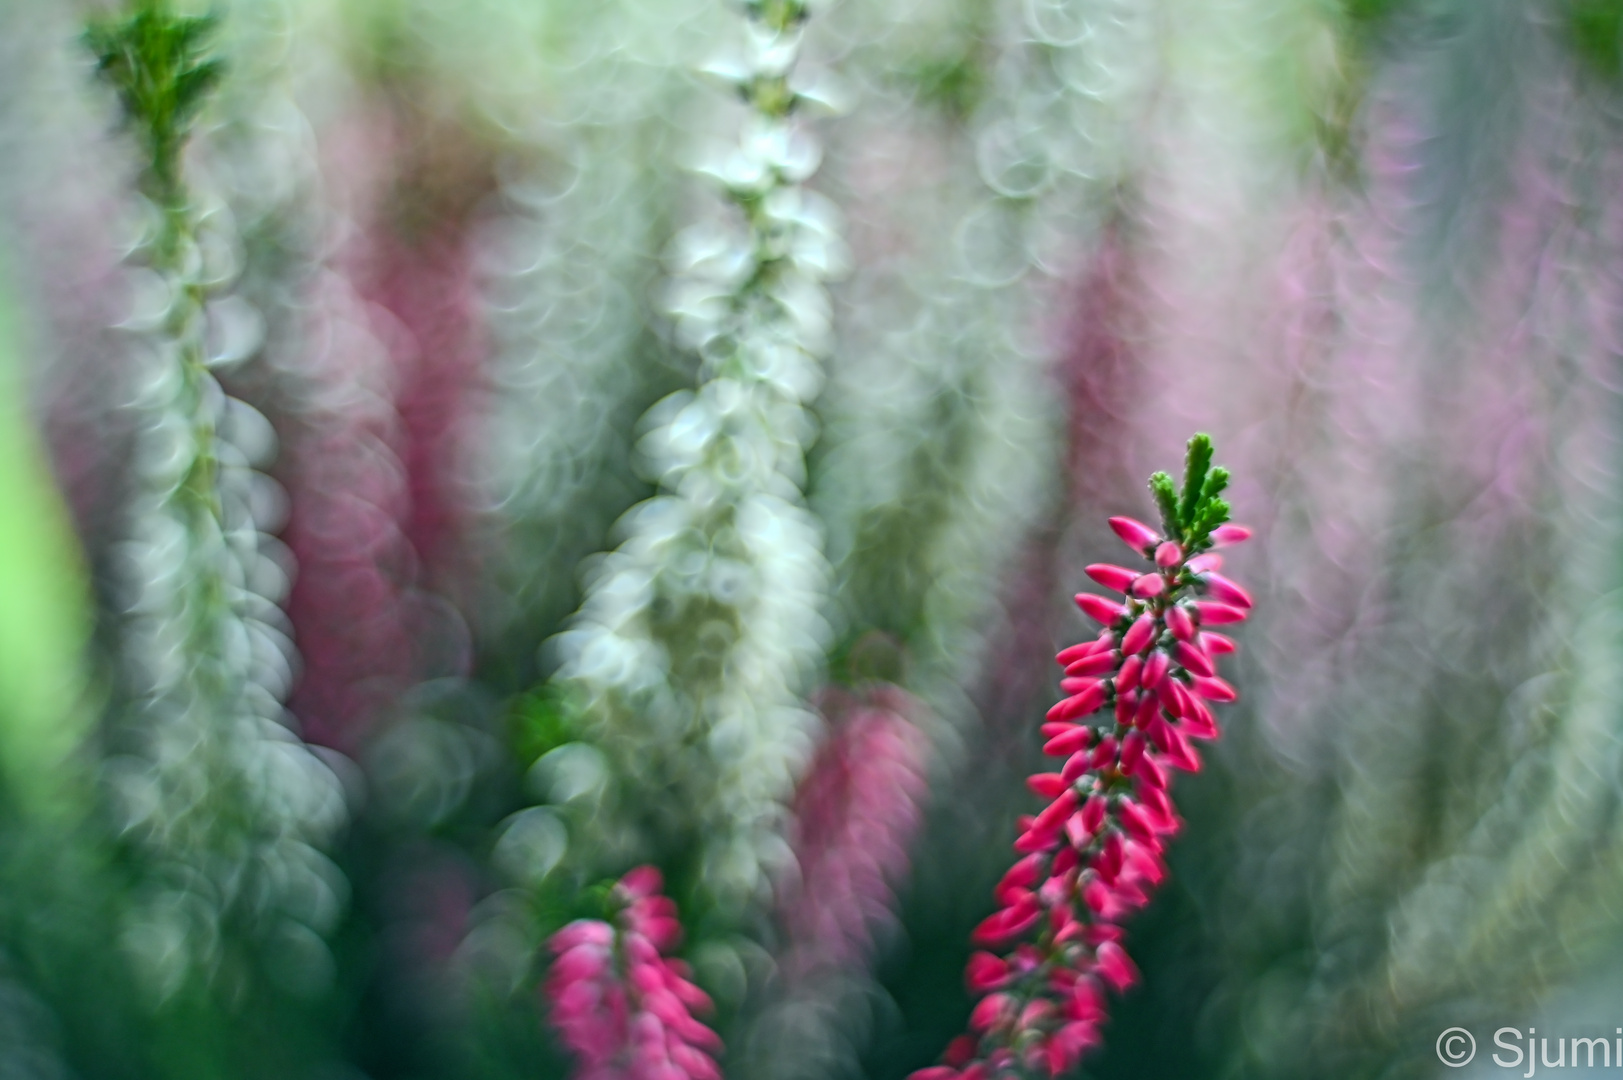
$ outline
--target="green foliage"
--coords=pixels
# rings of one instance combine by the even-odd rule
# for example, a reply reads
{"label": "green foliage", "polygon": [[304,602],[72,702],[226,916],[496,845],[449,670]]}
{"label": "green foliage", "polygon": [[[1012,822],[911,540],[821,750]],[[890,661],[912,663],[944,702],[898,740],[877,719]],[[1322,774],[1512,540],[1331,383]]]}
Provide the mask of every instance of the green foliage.
{"label": "green foliage", "polygon": [[1164,535],[1176,539],[1181,539],[1182,535],[1178,492],[1174,482],[1169,474],[1158,471],[1149,479],[1149,487],[1157,505]]}
{"label": "green foliage", "polygon": [[1572,45],[1579,58],[1598,74],[1609,80],[1616,80],[1623,72],[1623,0],[1575,0],[1568,15],[1568,30]]}
{"label": "green foliage", "polygon": [[222,73],[222,63],[208,56],[208,42],[218,23],[214,16],[183,16],[172,12],[162,0],[136,0],[133,11],[124,17],[95,22],[85,32],[85,43],[96,57],[98,73],[118,92],[127,123],[134,129],[148,157],[149,194],[167,207],[180,201],[179,158],[192,124]]}
{"label": "green foliage", "polygon": [[1187,550],[1193,551],[1204,545],[1211,531],[1228,520],[1230,505],[1219,496],[1227,487],[1230,475],[1224,467],[1211,465],[1213,451],[1210,436],[1198,432],[1188,443],[1184,483],[1181,494],[1175,494],[1170,476],[1160,472],[1151,478],[1150,485],[1161,511],[1163,524],[1167,535],[1182,541]]}

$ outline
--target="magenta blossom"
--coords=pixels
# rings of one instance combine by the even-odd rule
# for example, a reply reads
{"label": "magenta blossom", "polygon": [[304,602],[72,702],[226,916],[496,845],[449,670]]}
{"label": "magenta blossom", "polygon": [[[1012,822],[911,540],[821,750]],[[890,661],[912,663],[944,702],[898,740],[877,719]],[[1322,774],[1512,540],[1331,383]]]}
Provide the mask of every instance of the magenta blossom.
{"label": "magenta blossom", "polygon": [[662,880],[658,870],[645,866],[629,872],[615,887],[612,899],[622,905],[612,921],[576,920],[556,932],[548,943],[557,955],[543,988],[554,1027],[578,1060],[576,1080],[720,1080],[721,1074],[711,1055],[722,1048],[718,1036],[692,1014],[711,1010],[710,998],[690,981],[691,972],[683,961],[663,955],[679,943],[682,931],[673,901],[661,894]]}
{"label": "magenta blossom", "polygon": [[1085,570],[1092,579],[1124,595],[1121,602],[1086,593],[1076,597],[1084,612],[1106,625],[1098,637],[1060,651],[1065,697],[1051,709],[1042,728],[1045,754],[1064,760],[1060,770],[1030,776],[1028,786],[1047,803],[1038,814],[1022,818],[1014,849],[1022,855],[997,886],[998,909],[975,929],[965,983],[980,999],[969,1017],[970,1033],[950,1043],[942,1064],[917,1071],[909,1080],[979,1080],[1040,1070],[1055,1077],[1070,1070],[1101,1038],[1106,986],[1120,994],[1138,980],[1138,971],[1122,945],[1122,920],[1141,907],[1165,876],[1164,845],[1182,827],[1169,795],[1174,770],[1197,772],[1201,764],[1193,743],[1219,735],[1208,701],[1234,701],[1235,691],[1217,673],[1217,658],[1233,651],[1233,643],[1206,627],[1245,619],[1252,600],[1241,587],[1216,573],[1221,559],[1209,549],[1245,539],[1248,530],[1225,524],[1228,506],[1217,496],[1228,480],[1225,470],[1209,469],[1210,441],[1198,435],[1190,444],[1190,468],[1181,499],[1164,473],[1151,480],[1164,516],[1162,531],[1128,518],[1111,519],[1113,531],[1152,565],[1143,570],[1096,563]]}

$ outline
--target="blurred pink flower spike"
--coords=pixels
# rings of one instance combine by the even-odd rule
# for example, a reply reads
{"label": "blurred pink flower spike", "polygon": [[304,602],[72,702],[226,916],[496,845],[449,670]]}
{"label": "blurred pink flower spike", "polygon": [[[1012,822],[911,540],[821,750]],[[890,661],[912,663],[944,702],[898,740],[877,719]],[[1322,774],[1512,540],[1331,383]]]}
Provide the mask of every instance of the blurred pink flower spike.
{"label": "blurred pink flower spike", "polygon": [[[1085,613],[1111,626],[1130,619],[1119,653],[1099,642],[1060,651],[1065,689],[1081,691],[1053,706],[1043,727],[1045,755],[1068,758],[1062,773],[1041,772],[1028,780],[1030,790],[1049,804],[1033,817],[1023,818],[1015,849],[1023,855],[995,890],[998,907],[971,935],[985,950],[972,955],[964,978],[971,994],[983,995],[970,1016],[970,1033],[953,1040],[939,1064],[914,1072],[909,1080],[983,1080],[1020,1071],[1058,1076],[1075,1068],[1084,1053],[1101,1041],[1105,985],[1120,994],[1141,979],[1122,943],[1121,920],[1147,903],[1150,893],[1166,876],[1163,845],[1182,826],[1168,794],[1172,770],[1197,772],[1202,764],[1190,740],[1215,738],[1218,730],[1204,701],[1233,701],[1236,692],[1217,675],[1216,656],[1233,650],[1226,637],[1196,632],[1196,625],[1243,621],[1251,599],[1239,586],[1206,570],[1203,578],[1190,566],[1217,543],[1243,540],[1249,531],[1227,524],[1226,470],[1210,467],[1210,440],[1199,434],[1190,442],[1189,463],[1181,495],[1165,473],[1151,480],[1169,540],[1129,517],[1110,519],[1114,531],[1156,566],[1142,575],[1099,563],[1087,568],[1091,578],[1127,594],[1122,603],[1084,593],[1076,598]],[[1114,722],[1071,723],[1103,706],[1113,706]],[[1196,588],[1218,599],[1189,601]]]}
{"label": "blurred pink flower spike", "polygon": [[563,1043],[577,1056],[576,1078],[596,1080],[619,1077],[657,1080],[720,1080],[720,1071],[711,1055],[721,1050],[721,1040],[692,1014],[713,1008],[708,995],[690,981],[690,971],[684,962],[664,955],[681,939],[681,928],[673,902],[661,894],[662,877],[653,867],[640,867],[627,874],[614,888],[612,898],[622,905],[611,921],[577,920],[557,931],[548,942],[556,957],[541,990],[549,1003],[551,1021]]}

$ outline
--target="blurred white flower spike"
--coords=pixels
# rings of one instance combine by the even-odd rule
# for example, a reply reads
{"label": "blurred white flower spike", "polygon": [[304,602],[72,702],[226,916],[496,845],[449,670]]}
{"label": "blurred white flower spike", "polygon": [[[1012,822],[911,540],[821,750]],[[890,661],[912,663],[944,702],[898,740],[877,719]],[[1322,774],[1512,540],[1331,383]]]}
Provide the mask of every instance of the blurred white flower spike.
{"label": "blurred white flower spike", "polygon": [[665,299],[681,344],[699,356],[699,386],[664,398],[645,416],[638,453],[660,493],[629,511],[619,526],[625,541],[596,564],[581,611],[557,643],[561,663],[555,680],[580,706],[585,736],[605,750],[622,785],[658,812],[614,824],[600,853],[623,866],[664,842],[664,850],[696,850],[702,892],[729,910],[764,896],[773,863],[782,859],[784,801],[813,741],[817,721],[799,698],[818,664],[828,636],[822,611],[829,576],[817,524],[804,505],[805,454],[817,430],[807,406],[822,386],[821,358],[831,342],[831,305],[824,284],[846,261],[833,206],[801,186],[821,158],[816,142],[798,119],[800,99],[790,82],[807,7],[796,0],[747,3],[748,47],[729,78],[748,107],[737,147],[706,167],[731,204],[725,221],[692,226],[673,245]]}

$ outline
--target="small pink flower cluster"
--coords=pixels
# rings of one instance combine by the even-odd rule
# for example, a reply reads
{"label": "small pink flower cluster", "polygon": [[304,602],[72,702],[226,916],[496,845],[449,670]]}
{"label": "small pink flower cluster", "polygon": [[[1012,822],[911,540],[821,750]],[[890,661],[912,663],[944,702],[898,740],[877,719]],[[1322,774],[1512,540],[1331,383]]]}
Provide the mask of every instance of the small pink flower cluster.
{"label": "small pink flower cluster", "polygon": [[892,684],[869,684],[857,696],[830,690],[820,704],[834,726],[796,792],[790,836],[800,874],[782,887],[779,909],[787,940],[783,967],[791,980],[819,967],[853,967],[866,959],[874,929],[890,918],[894,900],[890,884],[906,873],[909,846],[919,822],[926,783],[927,738],[910,717],[921,707],[909,694]]}
{"label": "small pink flower cluster", "polygon": [[[1043,728],[1046,754],[1065,759],[1061,771],[1032,775],[1027,784],[1049,804],[1037,815],[1023,818],[1014,849],[1023,854],[995,890],[1001,908],[976,928],[972,941],[993,950],[973,953],[965,973],[970,992],[983,995],[969,1018],[971,1032],[950,1044],[941,1065],[915,1071],[909,1080],[978,1080],[1036,1068],[1057,1076],[1073,1068],[1086,1050],[1098,1043],[1105,1012],[1104,984],[1121,993],[1138,979],[1137,969],[1121,945],[1121,919],[1147,902],[1149,891],[1164,878],[1163,844],[1182,826],[1168,795],[1172,769],[1198,771],[1201,763],[1191,741],[1215,739],[1219,732],[1207,702],[1232,702],[1236,693],[1217,673],[1216,657],[1233,651],[1234,643],[1208,627],[1243,621],[1252,601],[1242,588],[1220,575],[1221,556],[1204,549],[1244,541],[1250,532],[1240,525],[1218,525],[1194,554],[1132,518],[1110,519],[1118,536],[1155,565],[1147,573],[1099,563],[1086,568],[1092,580],[1125,594],[1123,602],[1088,593],[1075,597],[1082,611],[1106,626],[1099,638],[1060,651],[1066,697],[1050,710]],[[1103,709],[1110,718],[1096,725],[1081,721]]]}
{"label": "small pink flower cluster", "polygon": [[549,944],[557,956],[543,989],[551,1005],[551,1020],[564,1042],[579,1058],[576,1080],[720,1080],[720,1072],[712,1056],[722,1045],[714,1032],[691,1014],[711,1009],[710,997],[691,982],[687,964],[663,955],[679,943],[682,931],[673,901],[661,894],[662,880],[659,870],[645,866],[627,873],[614,888],[613,899],[621,906],[613,921],[576,920],[554,933]]}

